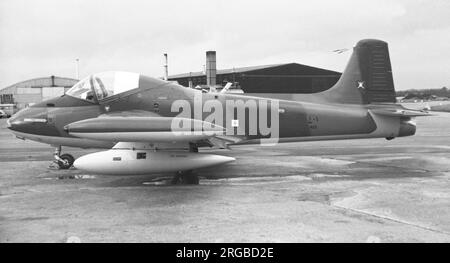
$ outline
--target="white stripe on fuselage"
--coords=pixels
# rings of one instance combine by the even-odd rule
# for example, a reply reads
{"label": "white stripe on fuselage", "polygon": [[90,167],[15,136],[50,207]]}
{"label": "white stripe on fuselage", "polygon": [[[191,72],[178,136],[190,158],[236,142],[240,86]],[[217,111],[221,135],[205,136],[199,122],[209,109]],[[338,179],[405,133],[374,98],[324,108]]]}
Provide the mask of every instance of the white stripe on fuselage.
{"label": "white stripe on fuselage", "polygon": [[46,123],[47,121],[47,119],[35,118],[26,118],[25,117],[24,122],[28,122],[41,123]]}

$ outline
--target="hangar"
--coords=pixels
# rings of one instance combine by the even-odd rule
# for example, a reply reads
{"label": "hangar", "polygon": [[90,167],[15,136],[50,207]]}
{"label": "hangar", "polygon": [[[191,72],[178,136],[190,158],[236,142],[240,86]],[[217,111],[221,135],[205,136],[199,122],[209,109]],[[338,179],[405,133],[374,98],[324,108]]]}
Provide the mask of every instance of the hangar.
{"label": "hangar", "polygon": [[53,97],[61,96],[78,81],[77,79],[53,76],[45,77],[32,79],[20,82],[7,87],[0,90],[0,104],[14,104],[17,109],[21,109],[31,105]]}
{"label": "hangar", "polygon": [[[245,93],[255,93],[262,94],[267,93],[290,94],[304,94],[321,92],[330,88],[339,80],[342,73],[325,69],[305,65],[297,63],[289,63],[226,69],[216,70],[216,51],[208,51],[206,54],[206,66],[204,72],[193,72],[169,76],[167,78],[168,80],[175,81],[184,86],[189,87],[204,86],[213,87],[219,87],[223,86],[228,82],[233,83],[232,90],[238,90]],[[21,109],[31,105],[53,97],[61,96],[78,81],[77,79],[53,76],[22,81],[0,90],[0,104],[14,105],[17,109]]]}
{"label": "hangar", "polygon": [[[221,86],[228,82],[234,83],[235,88],[240,89],[245,93],[284,93],[299,94],[320,92],[328,89],[334,85],[340,77],[341,73],[334,71],[313,67],[296,63],[281,64],[258,66],[216,70],[216,83]],[[191,72],[182,74],[168,76],[168,80],[177,81],[180,85],[193,87],[198,85],[202,86],[207,84],[207,72]]]}

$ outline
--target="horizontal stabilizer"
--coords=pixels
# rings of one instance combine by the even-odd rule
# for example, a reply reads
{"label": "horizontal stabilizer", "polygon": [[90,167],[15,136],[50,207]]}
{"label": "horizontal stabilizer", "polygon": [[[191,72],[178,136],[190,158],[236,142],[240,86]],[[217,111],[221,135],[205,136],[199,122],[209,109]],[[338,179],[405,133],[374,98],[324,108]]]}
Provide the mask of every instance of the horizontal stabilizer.
{"label": "horizontal stabilizer", "polygon": [[371,112],[375,114],[386,116],[397,117],[415,117],[432,116],[428,112],[420,111],[405,109],[372,109]]}

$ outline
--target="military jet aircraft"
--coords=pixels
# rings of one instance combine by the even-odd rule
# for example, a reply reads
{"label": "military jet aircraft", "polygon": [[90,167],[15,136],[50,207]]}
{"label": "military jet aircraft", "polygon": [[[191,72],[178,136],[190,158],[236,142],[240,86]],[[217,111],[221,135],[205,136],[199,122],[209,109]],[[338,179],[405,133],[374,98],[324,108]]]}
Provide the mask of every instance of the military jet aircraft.
{"label": "military jet aircraft", "polygon": [[[206,153],[199,153],[198,148],[205,147],[228,148],[232,145],[260,143],[270,145],[274,143],[372,138],[384,138],[391,140],[395,138],[414,135],[417,128],[412,118],[429,115],[424,112],[407,109],[396,103],[392,72],[387,42],[367,38],[357,43],[349,62],[339,81],[330,89],[320,93],[296,95],[295,100],[287,100],[253,96],[249,94],[207,93],[155,78],[128,72],[108,72],[91,75],[77,83],[63,96],[36,104],[15,114],[8,122],[8,127],[18,137],[49,144],[55,147],[55,158],[62,170],[72,166],[92,173],[130,175],[176,172],[175,182],[181,180],[188,183],[198,183],[198,179],[189,172],[195,169],[232,162],[235,158]],[[107,148],[108,150],[85,155],[76,160],[69,154],[61,154],[61,146],[88,148]]]}

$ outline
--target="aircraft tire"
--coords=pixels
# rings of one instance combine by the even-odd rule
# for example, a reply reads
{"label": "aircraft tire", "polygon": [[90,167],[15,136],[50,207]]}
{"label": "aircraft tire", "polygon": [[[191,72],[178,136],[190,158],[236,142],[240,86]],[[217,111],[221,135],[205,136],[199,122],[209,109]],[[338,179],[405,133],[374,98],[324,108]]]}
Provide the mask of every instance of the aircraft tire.
{"label": "aircraft tire", "polygon": [[199,183],[199,179],[197,175],[196,175],[191,171],[187,171],[181,176],[182,180],[182,183],[188,185],[198,185]]}
{"label": "aircraft tire", "polygon": [[67,161],[69,163],[67,164],[66,164],[60,161],[58,161],[58,165],[60,169],[65,170],[71,168],[75,160],[73,156],[69,154],[64,154],[60,156],[60,158]]}
{"label": "aircraft tire", "polygon": [[186,171],[181,171],[177,172],[171,181],[171,184],[174,185],[180,185],[178,184],[185,185],[198,185],[199,183],[199,177],[190,170]]}
{"label": "aircraft tire", "polygon": [[170,183],[172,185],[176,185],[180,183],[181,179],[181,174],[180,176],[178,172],[172,179]]}

